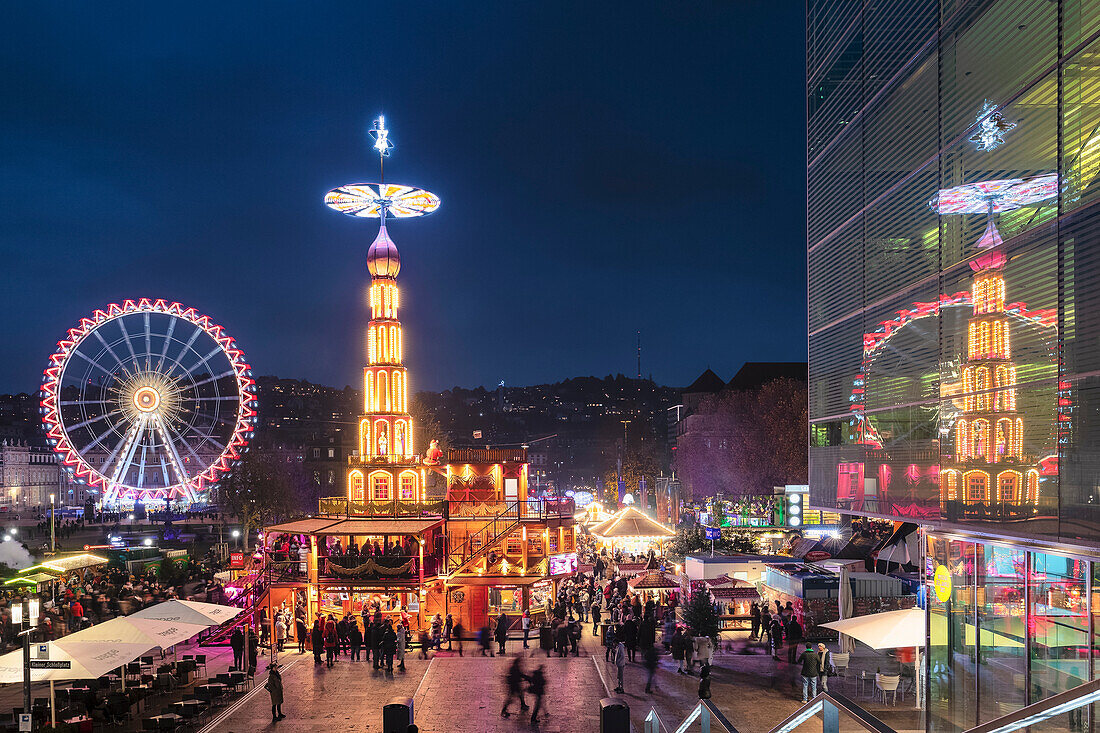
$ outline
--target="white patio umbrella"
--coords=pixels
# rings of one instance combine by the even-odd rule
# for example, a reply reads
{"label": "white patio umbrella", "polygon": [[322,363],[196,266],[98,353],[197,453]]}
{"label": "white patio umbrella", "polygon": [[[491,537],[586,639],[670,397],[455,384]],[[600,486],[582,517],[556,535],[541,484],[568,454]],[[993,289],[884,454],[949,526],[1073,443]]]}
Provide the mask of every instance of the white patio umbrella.
{"label": "white patio umbrella", "polygon": [[822,624],[822,626],[833,629],[856,639],[875,649],[911,647],[917,647],[916,672],[917,708],[923,708],[923,664],[921,650],[925,645],[927,632],[925,611],[919,607],[902,610],[879,613]]}
{"label": "white patio umbrella", "polygon": [[[71,641],[62,646],[57,642],[47,642],[49,662],[68,663],[68,668],[44,669],[31,669],[31,682],[50,681],[50,692],[51,723],[56,727],[56,708],[53,682],[80,679],[94,679],[137,658],[150,649],[147,643]],[[0,656],[0,683],[22,683],[24,672],[23,649]]]}
{"label": "white patio umbrella", "polygon": [[[854,609],[854,602],[850,579],[850,568],[846,565],[841,568],[839,580],[838,599],[839,619],[843,621],[852,618]],[[840,652],[851,654],[854,649],[854,642],[849,635],[842,633],[838,637]]]}
{"label": "white patio umbrella", "polygon": [[207,626],[219,625],[239,615],[244,610],[237,607],[193,601],[177,600],[169,600],[146,608],[133,614],[129,618],[133,617]]}
{"label": "white patio umbrella", "polygon": [[70,641],[107,641],[146,644],[146,651],[157,647],[165,649],[193,637],[206,628],[208,624],[184,623],[128,616],[116,618],[80,631],[63,638],[58,642],[63,646]]}
{"label": "white patio umbrella", "polygon": [[924,610],[917,608],[892,611],[846,619],[822,624],[823,627],[830,628],[854,638],[876,649],[910,647],[923,647],[926,642],[926,623]]}

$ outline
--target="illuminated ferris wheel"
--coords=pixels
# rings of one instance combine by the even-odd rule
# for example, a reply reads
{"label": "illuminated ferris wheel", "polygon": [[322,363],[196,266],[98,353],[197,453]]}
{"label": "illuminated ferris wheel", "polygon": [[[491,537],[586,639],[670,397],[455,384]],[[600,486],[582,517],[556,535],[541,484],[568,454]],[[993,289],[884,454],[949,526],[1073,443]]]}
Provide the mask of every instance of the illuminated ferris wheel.
{"label": "illuminated ferris wheel", "polygon": [[59,343],[44,374],[41,405],[47,435],[63,466],[77,479],[101,491],[104,504],[113,507],[128,500],[179,500],[192,504],[231,467],[253,434],[256,412],[255,385],[243,354],[223,328],[192,308],[160,300],[139,299],[108,306],[81,320]]}

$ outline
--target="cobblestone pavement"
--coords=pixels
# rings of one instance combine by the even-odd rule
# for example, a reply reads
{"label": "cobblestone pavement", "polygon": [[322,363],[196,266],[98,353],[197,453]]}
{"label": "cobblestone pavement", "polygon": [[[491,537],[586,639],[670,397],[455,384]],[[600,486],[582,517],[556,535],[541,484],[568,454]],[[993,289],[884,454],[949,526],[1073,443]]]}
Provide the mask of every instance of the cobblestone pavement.
{"label": "cobblestone pavement", "polygon": [[[291,651],[279,656],[283,667],[286,720],[271,724],[269,697],[262,687],[267,663],[261,658],[256,689],[213,721],[204,732],[255,733],[260,730],[287,733],[354,730],[381,732],[382,706],[394,697],[413,697],[416,724],[427,733],[484,733],[532,730],[525,715],[501,719],[504,673],[516,654],[524,654],[527,671],[542,664],[548,680],[544,716],[537,730],[552,733],[599,731],[599,702],[616,683],[615,668],[604,661],[604,651],[590,635],[584,636],[580,657],[549,657],[535,649],[523,651],[518,642],[510,642],[507,657],[459,656],[443,653],[428,661],[409,655],[405,672],[375,672],[369,662],[350,662],[345,655],[332,670],[314,665],[312,655]],[[742,733],[764,733],[800,708],[800,691],[796,691],[794,667],[762,655],[720,654],[716,660],[712,689],[714,703]],[[618,696],[629,705],[634,733],[641,733],[645,717],[653,707],[661,718],[663,731],[673,731],[697,703],[698,676],[680,676],[670,656],[662,655],[652,694],[644,693],[646,673],[640,663],[627,665],[624,695]],[[887,709],[872,705],[873,712],[898,730],[915,729],[911,702]],[[211,675],[228,664],[228,649],[203,649],[211,654]],[[858,698],[856,679],[832,682],[840,692]],[[816,733],[822,728],[817,720],[810,720],[798,733]],[[17,685],[4,690],[13,697],[19,694]],[[856,730],[842,718],[842,730]]]}

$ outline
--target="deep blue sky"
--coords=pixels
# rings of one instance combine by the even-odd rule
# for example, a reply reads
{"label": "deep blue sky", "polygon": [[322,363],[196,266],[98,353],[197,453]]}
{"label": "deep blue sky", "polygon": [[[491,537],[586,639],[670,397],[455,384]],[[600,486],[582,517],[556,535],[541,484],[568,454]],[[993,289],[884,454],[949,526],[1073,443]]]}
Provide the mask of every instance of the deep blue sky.
{"label": "deep blue sky", "polygon": [[0,104],[0,250],[6,263],[0,295],[5,348],[0,363],[0,391],[34,390],[56,339],[95,307],[130,296],[176,299],[211,315],[236,337],[256,371],[340,386],[358,381],[362,357],[364,257],[377,226],[326,210],[323,193],[343,183],[377,180],[377,163],[365,134],[372,118],[384,111],[397,147],[387,163],[387,180],[427,187],[444,201],[435,216],[393,224],[391,234],[401,251],[406,354],[414,389],[553,381],[570,376],[635,371],[635,331],[643,331],[643,371],[665,384],[685,386],[708,364],[727,380],[744,360],[804,360],[804,23],[802,2],[547,3],[17,3],[6,6],[0,46],[4,81]]}

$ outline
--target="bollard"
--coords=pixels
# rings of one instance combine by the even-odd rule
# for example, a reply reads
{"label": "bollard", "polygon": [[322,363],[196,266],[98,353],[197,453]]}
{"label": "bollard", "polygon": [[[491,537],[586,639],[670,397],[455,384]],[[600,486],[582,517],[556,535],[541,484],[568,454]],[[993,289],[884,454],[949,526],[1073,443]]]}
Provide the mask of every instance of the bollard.
{"label": "bollard", "polygon": [[406,733],[408,726],[414,722],[413,709],[413,699],[409,697],[395,697],[383,706],[383,733]]}
{"label": "bollard", "polygon": [[623,699],[614,697],[600,699],[600,733],[630,733],[629,707]]}

